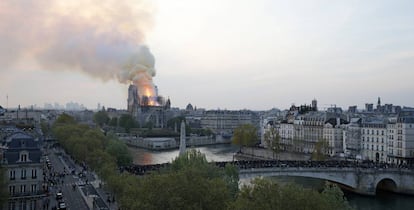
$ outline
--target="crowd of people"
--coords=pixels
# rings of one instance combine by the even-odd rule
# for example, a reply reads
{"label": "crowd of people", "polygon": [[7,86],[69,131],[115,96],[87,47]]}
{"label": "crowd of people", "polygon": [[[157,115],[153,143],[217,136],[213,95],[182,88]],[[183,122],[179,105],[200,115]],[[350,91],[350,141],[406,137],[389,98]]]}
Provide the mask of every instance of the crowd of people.
{"label": "crowd of people", "polygon": [[[371,161],[352,161],[338,160],[316,161],[306,160],[308,161],[278,160],[241,160],[237,161],[233,161],[211,162],[219,167],[224,167],[228,164],[235,165],[238,169],[261,168],[325,168],[355,168],[366,169],[370,168],[379,169],[386,169],[390,168],[397,169],[414,169],[414,165],[404,164],[398,164],[382,163]],[[133,165],[125,167],[120,168],[121,172],[126,171],[133,174],[140,175],[144,175],[150,172],[156,172],[168,167],[170,163],[163,163],[165,164],[142,165]]]}

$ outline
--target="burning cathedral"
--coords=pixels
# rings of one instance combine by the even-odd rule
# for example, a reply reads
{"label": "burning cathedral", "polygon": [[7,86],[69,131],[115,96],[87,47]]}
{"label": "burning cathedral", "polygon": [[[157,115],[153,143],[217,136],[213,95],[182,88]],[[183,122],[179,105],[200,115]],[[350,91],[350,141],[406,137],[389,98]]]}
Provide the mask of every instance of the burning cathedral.
{"label": "burning cathedral", "polygon": [[162,128],[166,126],[166,111],[170,109],[171,103],[169,99],[166,102],[163,97],[158,95],[158,89],[154,84],[152,79],[155,75],[155,68],[154,70],[155,59],[147,47],[142,46],[134,57],[133,55],[119,76],[121,81],[130,81],[131,83],[128,89],[127,110],[142,126],[150,122],[155,127]]}
{"label": "burning cathedral", "polygon": [[166,126],[167,116],[166,112],[170,109],[171,105],[170,98],[166,102],[163,97],[157,94],[153,96],[149,96],[145,95],[141,96],[139,94],[139,89],[135,84],[131,84],[128,89],[128,97],[127,102],[128,106],[127,109],[130,114],[141,124],[139,125],[144,125],[151,122],[154,127],[162,128]]}

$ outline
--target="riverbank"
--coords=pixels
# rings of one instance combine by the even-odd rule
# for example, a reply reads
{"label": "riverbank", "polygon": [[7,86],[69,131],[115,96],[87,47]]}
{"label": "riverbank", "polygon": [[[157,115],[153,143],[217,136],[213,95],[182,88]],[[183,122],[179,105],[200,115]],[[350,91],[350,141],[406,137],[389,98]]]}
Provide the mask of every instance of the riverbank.
{"label": "riverbank", "polygon": [[[118,137],[123,141],[124,141],[127,146],[132,147],[141,148],[150,150],[157,151],[171,150],[178,149],[180,144],[178,139],[173,138],[169,137],[157,138],[145,138],[133,136],[129,136],[125,137]],[[193,147],[224,144],[230,144],[232,139],[228,139],[217,136],[215,138],[212,136],[187,136],[186,139],[186,147]]]}
{"label": "riverbank", "polygon": [[278,153],[274,153],[272,150],[263,148],[255,147],[243,147],[233,156],[237,159],[242,160],[271,160],[275,159],[282,160],[310,160],[312,155],[308,154],[287,152],[282,151]]}

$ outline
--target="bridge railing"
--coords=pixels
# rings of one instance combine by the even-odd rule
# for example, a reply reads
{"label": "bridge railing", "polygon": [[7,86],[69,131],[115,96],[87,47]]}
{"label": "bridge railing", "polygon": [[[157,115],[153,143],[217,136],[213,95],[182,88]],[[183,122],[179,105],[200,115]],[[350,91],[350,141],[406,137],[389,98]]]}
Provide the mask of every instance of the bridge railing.
{"label": "bridge railing", "polygon": [[[366,162],[350,161],[304,161],[270,160],[241,160],[237,161],[231,161],[211,162],[211,164],[214,164],[218,167],[224,168],[228,163],[235,166],[240,170],[244,169],[259,168],[301,168],[349,168],[370,169],[387,170],[391,170],[414,169],[414,166],[410,165],[399,165],[383,163]],[[150,172],[155,172],[160,171],[169,167],[170,163],[163,163],[165,164],[142,165],[133,165],[121,168],[120,169],[121,172],[126,171],[138,175],[144,175]]]}

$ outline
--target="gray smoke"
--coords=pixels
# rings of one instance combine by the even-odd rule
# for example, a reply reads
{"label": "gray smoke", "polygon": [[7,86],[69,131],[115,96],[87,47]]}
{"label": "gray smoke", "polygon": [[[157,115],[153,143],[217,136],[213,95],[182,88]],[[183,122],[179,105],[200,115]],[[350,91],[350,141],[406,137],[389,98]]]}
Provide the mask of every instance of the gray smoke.
{"label": "gray smoke", "polygon": [[[121,82],[131,81],[135,78],[125,78],[125,68],[131,59],[140,60],[139,58],[130,57],[142,55],[141,48],[145,38],[145,33],[152,27],[152,20],[151,16],[153,9],[150,3],[142,0],[128,1],[106,0],[84,0],[80,1],[52,0],[1,0],[0,5],[0,66],[11,68],[15,64],[27,58],[33,59],[46,70],[78,70],[103,80],[118,78]],[[152,67],[151,77],[156,74]]]}

